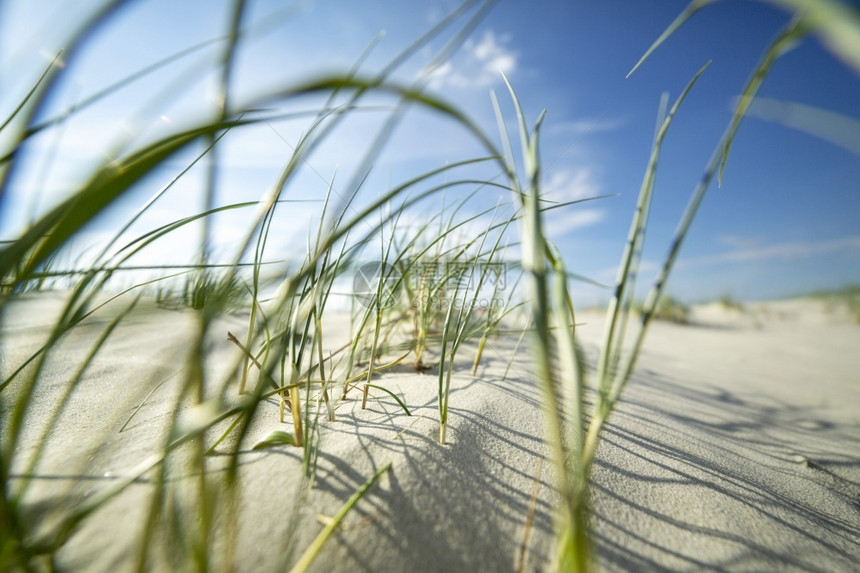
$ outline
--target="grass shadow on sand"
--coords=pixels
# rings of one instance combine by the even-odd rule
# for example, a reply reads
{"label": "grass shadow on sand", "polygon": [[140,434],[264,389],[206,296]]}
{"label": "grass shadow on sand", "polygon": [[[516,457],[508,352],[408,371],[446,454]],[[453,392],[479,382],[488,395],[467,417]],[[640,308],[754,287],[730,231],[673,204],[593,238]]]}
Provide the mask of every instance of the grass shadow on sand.
{"label": "grass shadow on sand", "polygon": [[[773,397],[675,380],[653,374],[638,375],[604,440],[593,470],[595,539],[600,558],[608,570],[624,569],[675,570],[800,569],[820,572],[837,565],[849,571],[860,557],[860,487],[854,439],[860,429],[857,425],[830,420],[815,408],[799,408]],[[828,555],[828,568],[819,565],[821,555]]]}

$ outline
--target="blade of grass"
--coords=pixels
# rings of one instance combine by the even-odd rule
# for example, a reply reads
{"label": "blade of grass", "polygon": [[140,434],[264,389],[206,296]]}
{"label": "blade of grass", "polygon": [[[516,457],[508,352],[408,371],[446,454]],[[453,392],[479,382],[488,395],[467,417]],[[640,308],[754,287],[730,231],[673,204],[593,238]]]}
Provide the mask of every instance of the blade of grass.
{"label": "blade of grass", "polygon": [[391,470],[392,466],[390,462],[381,468],[351,496],[335,515],[332,519],[321,531],[311,544],[306,549],[300,557],[296,564],[290,569],[291,573],[302,573],[308,570],[310,566],[321,550],[327,540],[357,503],[364,497],[383,474]]}

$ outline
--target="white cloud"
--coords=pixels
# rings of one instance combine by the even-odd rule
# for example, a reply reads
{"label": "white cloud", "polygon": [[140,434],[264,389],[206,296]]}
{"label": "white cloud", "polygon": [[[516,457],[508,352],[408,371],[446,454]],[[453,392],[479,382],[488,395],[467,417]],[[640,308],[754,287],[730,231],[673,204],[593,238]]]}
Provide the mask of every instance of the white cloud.
{"label": "white cloud", "polygon": [[574,168],[565,168],[554,171],[543,183],[543,195],[548,199],[561,202],[593,197],[599,194],[602,186],[597,180],[597,173],[593,168],[585,167],[578,167]]}
{"label": "white cloud", "polygon": [[[597,180],[597,176],[594,169],[587,167],[558,169],[544,181],[542,196],[548,200],[561,203],[594,197],[600,193],[602,186]],[[605,216],[605,211],[591,206],[587,208],[577,205],[574,205],[548,211],[545,217],[545,231],[550,238],[557,240],[574,231],[600,222]]]}
{"label": "white cloud", "polygon": [[585,118],[567,121],[553,123],[547,126],[547,134],[582,135],[610,132],[618,130],[626,124],[626,120],[619,118],[606,118],[602,116],[591,118]]}
{"label": "white cloud", "polygon": [[[822,241],[790,242],[763,245],[763,239],[723,235],[716,238],[716,242],[732,247],[729,251],[717,254],[679,259],[676,265],[676,270],[670,282],[674,284],[678,282],[678,271],[686,270],[685,277],[697,276],[710,278],[713,274],[703,271],[703,267],[722,265],[752,263],[756,264],[766,261],[777,260],[794,262],[819,256],[841,253],[860,257],[860,234]],[[643,259],[640,263],[638,275],[641,279],[637,290],[651,287],[655,275],[663,266],[663,261],[656,259]],[[608,284],[614,281],[617,273],[617,267],[606,267],[592,273],[594,279]],[[730,276],[721,271],[719,280],[725,281],[725,276]],[[702,293],[697,291],[694,297],[701,298]],[[638,294],[644,295],[646,291]]]}
{"label": "white cloud", "polygon": [[570,233],[579,229],[596,224],[604,218],[605,212],[598,209],[585,209],[572,206],[566,208],[562,211],[557,212],[552,212],[546,217],[544,231],[552,240],[557,240]]}
{"label": "white cloud", "polygon": [[[840,252],[846,252],[860,255],[860,234],[836,239],[814,242],[789,242],[760,246],[758,241],[749,242],[745,244],[736,237],[730,238],[737,247],[727,252],[685,260],[686,265],[708,265],[726,263],[749,262],[776,259],[786,261],[791,261]],[[721,242],[726,243],[727,237],[721,237]]]}
{"label": "white cloud", "polygon": [[719,244],[735,250],[748,249],[756,248],[764,243],[764,239],[760,237],[754,237],[731,235],[719,235],[715,237],[715,241]]}
{"label": "white cloud", "polygon": [[479,41],[469,40],[463,45],[462,51],[451,60],[439,66],[431,72],[431,88],[438,89],[445,87],[475,89],[481,89],[486,88],[500,81],[502,72],[509,77],[516,71],[518,54],[508,48],[505,44],[510,40],[506,36],[498,37],[493,30],[486,30]]}
{"label": "white cloud", "polygon": [[[662,261],[647,259],[640,259],[636,274],[637,280],[637,294],[642,297],[652,285],[657,272],[661,270],[663,266]],[[592,279],[606,285],[614,285],[617,279],[618,271],[618,266],[607,266],[586,274]],[[620,263],[621,251],[619,251],[618,255]]]}

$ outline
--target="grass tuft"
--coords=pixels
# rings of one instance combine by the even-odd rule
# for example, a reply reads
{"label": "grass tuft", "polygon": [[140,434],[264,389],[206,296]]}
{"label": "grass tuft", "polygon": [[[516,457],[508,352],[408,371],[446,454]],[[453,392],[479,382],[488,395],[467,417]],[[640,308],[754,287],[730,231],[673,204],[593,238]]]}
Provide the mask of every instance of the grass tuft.
{"label": "grass tuft", "polygon": [[[590,525],[590,474],[606,425],[631,381],[652,319],[687,323],[690,309],[666,293],[667,282],[702,200],[715,179],[721,181],[736,134],[774,63],[800,40],[815,33],[838,56],[860,71],[860,26],[857,15],[833,0],[771,0],[797,16],[770,44],[744,87],[733,116],[694,189],[646,301],[634,301],[662,146],[673,121],[707,64],[691,79],[670,108],[667,96],[658,107],[658,126],[619,263],[594,376],[577,339],[571,281],[580,280],[545,233],[545,212],[582,202],[550,203],[544,194],[540,139],[544,113],[529,124],[514,88],[505,77],[516,122],[519,157],[515,157],[500,102],[492,95],[500,143],[450,102],[425,90],[426,76],[406,85],[394,80],[408,58],[429,48],[435,38],[448,38],[432,64],[439,65],[463,43],[493,2],[466,2],[375,74],[359,74],[373,45],[344,73],[276,85],[246,103],[234,97],[235,64],[253,27],[244,24],[245,1],[230,2],[228,24],[210,71],[217,80],[219,106],[213,113],[144,145],[125,140],[87,173],[84,184],[46,208],[20,235],[0,245],[0,314],[29,296],[55,289],[64,297],[54,320],[26,356],[2,363],[0,439],[0,570],[31,570],[58,565],[86,523],[111,512],[110,503],[134,484],[146,483],[146,500],[133,550],[137,568],[210,569],[235,565],[242,466],[249,449],[282,448],[302,466],[284,480],[300,485],[297,507],[314,485],[326,427],[343,421],[337,410],[351,401],[365,409],[382,408],[390,397],[406,417],[423,405],[408,404],[387,382],[386,373],[409,362],[416,372],[439,368],[427,382],[435,387],[440,443],[446,443],[454,384],[461,371],[476,374],[491,338],[510,331],[505,320],[523,309],[529,317],[512,332],[520,335],[504,376],[528,336],[546,423],[546,437],[559,500],[552,567],[559,571],[588,571],[597,563]],[[92,367],[120,330],[134,334],[137,319],[158,307],[193,310],[170,315],[191,320],[182,350],[167,360],[169,372],[128,369],[128,410],[112,412],[118,423],[89,412],[95,433],[106,441],[147,423],[155,438],[123,453],[137,462],[120,476],[98,485],[76,483],[56,505],[56,519],[45,525],[32,517],[33,470],[51,455],[53,431],[97,371]],[[319,108],[288,117],[308,119],[307,128],[281,166],[277,178],[251,201],[219,204],[218,182],[228,148],[221,141],[283,114],[277,110],[316,100]],[[285,197],[305,184],[299,173],[325,142],[341,135],[341,125],[366,108],[380,114],[379,97],[391,103],[351,175],[331,177],[320,211],[307,226],[307,240],[284,255],[275,246],[279,225],[296,224]],[[483,149],[481,156],[460,158],[371,191],[366,188],[371,170],[409,107],[454,123]],[[3,148],[0,152],[0,198],[7,194],[30,140],[146,75],[202,48],[198,45],[138,71],[55,118],[43,113],[66,72],[56,57],[21,101],[2,115]],[[166,172],[172,173],[99,249],[67,266],[77,239],[129,203]],[[179,193],[177,184],[196,166],[205,169],[200,206],[174,220],[146,226],[159,200]],[[149,254],[155,243],[178,241],[191,229],[199,231],[198,255],[186,265],[134,266],[133,257]],[[383,464],[345,503],[291,567],[305,572],[346,515],[393,465]],[[364,292],[351,298],[351,331],[339,333],[324,320],[342,286],[368,267]],[[62,58],[72,65],[80,49],[123,4],[108,1],[77,31]],[[246,227],[223,255],[214,246],[220,217],[246,215]],[[58,376],[51,368],[66,357],[62,344],[80,334],[88,341],[85,353]],[[695,0],[642,57],[635,70],[692,15],[712,2]],[[860,290],[853,287],[821,296],[846,306],[860,324]],[[157,393],[171,391],[163,413],[145,422],[143,413]],[[278,427],[261,440],[252,436],[261,419]],[[465,366],[457,356],[471,344],[476,350]],[[500,282],[499,269],[520,272],[516,279]],[[719,299],[724,308],[743,309],[728,295]],[[93,458],[101,445],[79,453],[82,460]],[[231,331],[220,332],[229,313]]]}

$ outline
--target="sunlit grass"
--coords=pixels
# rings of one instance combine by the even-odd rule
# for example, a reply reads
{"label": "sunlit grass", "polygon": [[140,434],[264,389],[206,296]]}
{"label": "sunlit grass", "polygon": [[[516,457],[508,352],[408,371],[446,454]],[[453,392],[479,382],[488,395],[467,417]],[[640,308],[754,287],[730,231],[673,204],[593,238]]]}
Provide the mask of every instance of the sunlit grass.
{"label": "sunlit grass", "polygon": [[743,303],[735,297],[730,294],[725,294],[720,296],[717,300],[718,303],[724,310],[737,311],[743,312],[746,309]]}
{"label": "sunlit grass", "polygon": [[838,289],[824,290],[818,290],[814,291],[808,295],[815,299],[823,301],[827,309],[831,312],[845,312],[855,323],[860,324],[860,285],[848,285]]}
{"label": "sunlit grass", "polygon": [[[690,307],[671,295],[667,294],[661,298],[657,305],[653,310],[652,315],[652,319],[684,325],[689,323],[690,317]],[[637,301],[634,305],[634,309],[640,316],[646,312],[644,305],[641,301]]]}
{"label": "sunlit grass", "polygon": [[[470,31],[483,11],[467,20],[460,9],[375,76],[347,73],[280,87],[248,104],[234,109],[228,88],[242,26],[243,2],[236,2],[215,70],[221,77],[222,102],[213,117],[137,148],[120,148],[117,156],[94,169],[81,187],[49,209],[0,251],[3,308],[25,294],[56,288],[66,292],[64,304],[39,348],[19,363],[6,364],[0,390],[4,415],[0,440],[0,477],[5,485],[0,501],[0,570],[29,569],[42,559],[53,560],[82,526],[141,476],[149,475],[154,485],[143,514],[135,559],[141,570],[153,565],[156,540],[167,536],[175,564],[209,570],[218,551],[222,562],[233,563],[240,460],[244,449],[291,448],[301,452],[302,474],[291,478],[313,489],[323,424],[338,421],[337,405],[352,400],[372,409],[376,398],[394,401],[407,417],[413,407],[387,387],[383,373],[408,364],[416,372],[438,369],[424,381],[436,386],[440,447],[446,445],[453,377],[471,372],[457,361],[459,351],[472,343],[471,375],[478,373],[488,341],[496,335],[519,334],[515,352],[528,339],[547,426],[546,438],[561,504],[556,521],[557,555],[550,559],[558,571],[586,571],[597,563],[590,541],[589,478],[602,434],[630,382],[652,319],[687,322],[687,308],[665,292],[667,280],[706,191],[723,170],[737,129],[772,65],[794,42],[810,33],[820,33],[838,55],[858,66],[860,26],[835,3],[775,0],[775,4],[806,10],[771,44],[744,90],[735,113],[692,195],[647,300],[634,303],[639,264],[652,203],[660,152],[669,127],[705,67],[691,81],[669,109],[667,99],[658,109],[658,127],[609,304],[595,379],[586,378],[585,358],[576,338],[576,314],[568,283],[576,277],[545,233],[545,211],[570,205],[549,204],[542,195],[542,159],[539,147],[542,115],[530,126],[511,85],[510,96],[517,119],[518,145],[511,145],[501,103],[493,98],[500,134],[488,135],[451,103],[425,92],[421,84],[404,86],[390,80],[393,69],[444,27],[455,27],[460,32],[439,55],[444,57]],[[24,464],[28,476],[46,454],[52,431],[93,361],[148,297],[161,306],[186,313],[194,319],[186,354],[174,375],[178,385],[159,446],[130,471],[78,504],[64,509],[59,523],[46,534],[29,517],[26,497],[33,480],[9,481],[10,469]],[[337,137],[340,124],[373,93],[394,97],[400,106],[417,106],[456,123],[486,150],[484,157],[462,158],[390,185],[365,205],[357,200],[368,170],[401,117],[396,107],[365,151],[363,163],[349,179],[347,197],[336,197],[332,180],[318,219],[287,265],[274,272],[270,265],[284,255],[273,251],[269,240],[300,166],[325,138]],[[273,188],[261,190],[257,202],[217,205],[212,191],[219,161],[218,142],[230,132],[260,123],[253,112],[310,96],[324,96],[313,122],[284,164]],[[59,262],[74,238],[131,194],[151,174],[196,145],[203,149],[165,186],[152,194],[84,268],[65,269]],[[62,116],[44,121],[36,112],[52,94],[62,70],[51,64],[18,108],[11,110],[0,128],[12,134],[10,148],[1,150],[2,192],[7,193],[18,153],[35,134],[63,121]],[[102,310],[111,316],[57,394],[51,412],[32,412],[50,367],[48,360],[64,338]],[[198,161],[211,162],[201,209],[130,238],[129,230]],[[169,265],[149,267],[154,276],[116,289],[116,277],[127,271],[132,257],[202,221],[199,258],[180,269]],[[324,320],[340,282],[349,282],[366,261],[376,265],[361,296],[352,298],[351,330],[345,342],[328,330]],[[215,215],[244,209],[254,214],[225,266],[210,261]],[[243,330],[228,333],[234,367],[224,376],[210,373],[208,341],[218,318],[229,311],[244,317]],[[292,566],[305,571],[347,513],[385,472],[398,470],[382,461],[380,470],[368,478]],[[279,402],[278,428],[261,440],[251,440],[251,427],[271,397]],[[405,224],[408,215],[444,194],[448,207],[414,226]],[[25,459],[21,451],[26,419],[40,417],[39,440]],[[223,474],[207,471],[207,460],[215,453],[230,458]],[[666,31],[668,35],[708,2],[696,2]],[[841,295],[860,322],[855,290]],[[504,321],[520,308],[528,310],[528,324]],[[147,394],[119,428],[121,433],[150,398]],[[596,391],[593,409],[583,399],[588,387]],[[499,266],[510,274],[504,289],[497,274]],[[215,523],[228,523],[219,546]],[[75,42],[84,42],[92,27],[83,26]],[[177,465],[194,478],[178,481]],[[106,18],[113,6],[108,3],[95,21]]]}
{"label": "sunlit grass", "polygon": [[[174,560],[202,570],[210,568],[215,550],[214,523],[235,508],[239,452],[260,405],[273,394],[280,397],[281,409],[289,409],[292,433],[277,431],[255,447],[303,447],[304,478],[311,487],[317,452],[320,414],[334,420],[332,386],[341,375],[345,394],[351,377],[340,361],[346,354],[324,356],[323,315],[335,281],[352,272],[358,248],[378,239],[385,245],[383,260],[402,260],[407,251],[395,251],[386,230],[391,224],[384,208],[389,202],[411,193],[403,210],[444,189],[480,185],[480,180],[452,177],[442,185],[430,181],[487,159],[458,161],[394,186],[373,203],[356,208],[327,196],[315,235],[308,243],[303,261],[280,278],[281,288],[272,300],[264,301],[263,270],[272,259],[266,246],[276,212],[305,155],[333,132],[352,106],[322,107],[317,120],[286,162],[274,193],[264,192],[258,202],[221,206],[214,203],[213,179],[218,163],[218,142],[227,132],[254,124],[243,109],[230,109],[227,88],[241,26],[243,2],[236,2],[219,64],[223,97],[213,119],[116,156],[92,172],[88,183],[42,215],[30,228],[0,251],[4,305],[19,293],[41,291],[53,284],[70,289],[67,302],[43,347],[2,381],[9,415],[4,419],[1,474],[5,485],[18,454],[18,441],[47,361],[60,339],[112,300],[113,276],[126,270],[129,259],[156,242],[168,240],[187,225],[203,222],[199,259],[183,270],[154,266],[147,270],[162,275],[127,288],[129,303],[112,320],[61,394],[54,415],[48,415],[37,452],[29,458],[32,469],[43,453],[52,427],[89,366],[148,290],[160,306],[191,311],[195,319],[185,362],[179,365],[179,389],[162,446],[137,468],[64,515],[58,526],[45,537],[33,539],[26,513],[27,480],[4,490],[0,512],[4,524],[0,565],[5,569],[29,566],[39,556],[53,557],[88,519],[143,474],[153,472],[155,486],[142,518],[143,528],[135,560],[141,568],[152,562],[151,549],[162,534],[169,538]],[[121,239],[153,204],[170,191],[171,184],[161,189],[123,226],[86,269],[62,272],[53,261],[80,231],[120,201],[148,175],[199,141],[206,149],[173,179],[178,180],[200,160],[210,162],[210,178],[201,211],[129,239]],[[414,88],[395,85],[385,77],[396,65],[371,79],[337,75],[277,90],[250,104],[254,110],[311,94],[347,96],[354,104],[370,93],[382,92],[451,117],[482,140],[480,132],[453,107]],[[240,379],[213,380],[205,367],[209,354],[205,343],[218,314],[239,310],[248,313],[247,332],[231,335]],[[208,255],[213,235],[212,216],[228,210],[250,208],[257,213],[243,240],[237,242],[232,265],[212,265]],[[13,149],[50,123],[34,126],[34,108],[51,93],[60,69],[51,66],[27,98],[2,127],[15,130]],[[370,348],[363,348],[364,333],[357,332],[349,356],[358,354],[368,361],[364,389],[385,389],[371,382],[384,365],[374,363],[384,342],[382,298],[377,295]],[[215,475],[206,471],[206,456],[216,451],[232,456],[227,474]],[[335,526],[337,519],[295,564],[299,571],[305,569]],[[395,113],[368,149],[366,163],[371,163],[399,116]],[[435,33],[458,22],[459,10],[409,50],[417,50]],[[380,471],[345,504],[341,517],[369,490]],[[177,483],[172,476],[173,468],[186,467],[196,479]],[[184,529],[169,517],[178,511],[195,517]],[[14,167],[17,155],[6,149],[3,162],[4,176]],[[230,422],[224,431],[206,438],[221,422]],[[229,560],[235,549],[226,541],[223,558]],[[250,266],[242,260],[249,249],[254,255]],[[466,18],[460,25],[469,29],[474,23]],[[352,196],[360,189],[360,176]]]}

